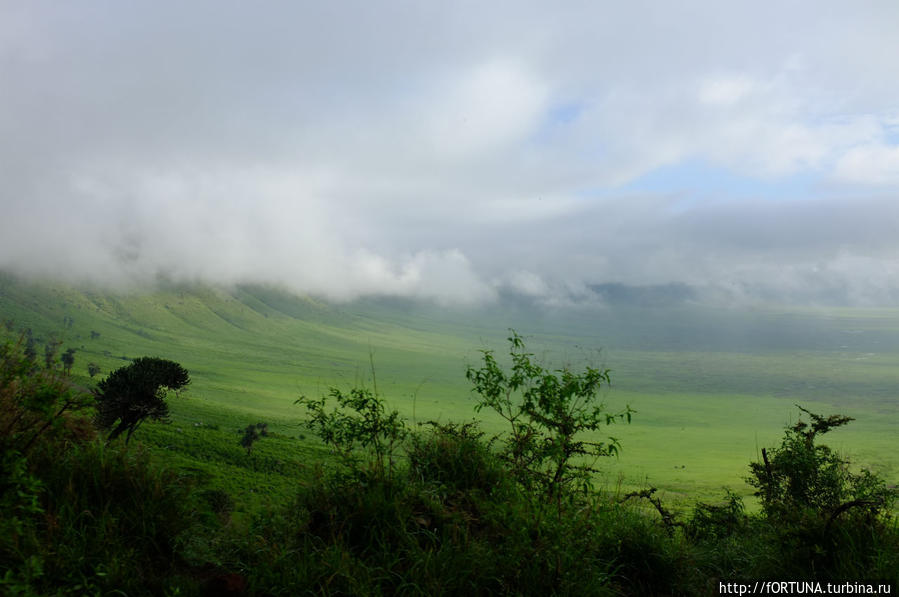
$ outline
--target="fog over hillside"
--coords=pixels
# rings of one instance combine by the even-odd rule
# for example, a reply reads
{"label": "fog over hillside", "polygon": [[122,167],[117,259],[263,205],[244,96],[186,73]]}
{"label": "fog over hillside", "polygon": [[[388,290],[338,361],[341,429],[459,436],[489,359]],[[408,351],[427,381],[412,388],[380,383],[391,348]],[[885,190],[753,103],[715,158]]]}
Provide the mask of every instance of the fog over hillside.
{"label": "fog over hillside", "polygon": [[431,299],[443,304],[488,303],[510,298],[536,304],[628,301],[632,287],[643,300],[891,305],[899,300],[899,53],[899,5],[893,1],[792,3],[765,7],[753,2],[636,2],[625,5],[454,2],[442,4],[273,2],[261,7],[237,2],[155,2],[138,5],[92,0],[77,3],[3,2],[0,12],[0,270],[122,286],[165,279],[226,283],[272,283],[341,301],[371,294]]}

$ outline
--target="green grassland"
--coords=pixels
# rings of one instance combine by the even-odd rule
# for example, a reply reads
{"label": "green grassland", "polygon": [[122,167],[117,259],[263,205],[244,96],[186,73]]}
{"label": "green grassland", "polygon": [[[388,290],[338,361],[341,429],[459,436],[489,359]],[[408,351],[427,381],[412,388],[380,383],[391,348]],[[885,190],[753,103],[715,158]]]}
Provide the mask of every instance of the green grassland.
{"label": "green grassland", "polygon": [[[184,396],[171,399],[172,424],[144,424],[134,438],[207,485],[228,490],[243,511],[283,500],[319,466],[327,466],[327,453],[303,425],[304,410],[293,402],[301,395],[319,396],[333,386],[343,389],[374,382],[389,404],[413,421],[464,421],[476,416],[465,367],[478,364],[484,347],[502,356],[509,327],[519,330],[539,359],[557,366],[599,364],[611,368],[613,384],[603,397],[612,411],[629,405],[637,411],[632,424],[608,429],[623,444],[619,459],[601,463],[600,485],[612,491],[654,485],[672,502],[689,502],[717,495],[726,484],[745,496],[752,493],[742,480],[761,447],[775,445],[785,424],[797,416],[796,402],[822,415],[837,412],[856,417],[854,424],[827,437],[828,443],[896,484],[899,472],[899,310],[672,307],[539,309],[527,305],[461,309],[390,299],[370,299],[337,305],[270,287],[242,286],[227,289],[168,283],[126,292],[30,283],[6,275],[0,278],[0,320],[13,322],[14,329],[31,328],[40,343],[56,338],[77,351],[74,373],[88,386],[87,363],[98,363],[104,375],[139,356],[159,356],[179,362],[190,371],[193,381]],[[260,441],[249,456],[238,444],[240,428],[265,420],[274,434]],[[484,429],[500,432],[499,421],[483,413]]]}

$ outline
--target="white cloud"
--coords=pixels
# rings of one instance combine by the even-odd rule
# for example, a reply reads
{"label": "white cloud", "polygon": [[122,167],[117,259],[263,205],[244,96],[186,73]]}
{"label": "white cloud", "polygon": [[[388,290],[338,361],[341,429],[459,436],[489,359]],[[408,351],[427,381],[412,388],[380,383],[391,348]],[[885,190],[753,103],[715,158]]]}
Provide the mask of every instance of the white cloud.
{"label": "white cloud", "polygon": [[752,78],[744,74],[709,77],[701,82],[698,94],[700,102],[716,106],[729,106],[737,103],[751,93],[756,86]]}
{"label": "white cloud", "polygon": [[545,105],[546,91],[541,83],[520,66],[499,60],[489,60],[439,83],[422,119],[427,145],[420,148],[451,159],[463,158],[468,161],[480,159],[486,152],[499,150],[513,143],[521,143],[535,129]]}
{"label": "white cloud", "polygon": [[837,160],[834,176],[839,180],[851,183],[858,183],[868,185],[899,185],[899,146],[878,143],[857,146],[850,149]]}
{"label": "white cloud", "polygon": [[522,294],[535,297],[544,297],[550,294],[550,289],[543,279],[538,275],[532,272],[524,270],[512,271],[507,277],[506,285],[515,291]]}
{"label": "white cloud", "polygon": [[[490,299],[503,284],[529,294],[563,294],[595,280],[708,283],[742,277],[788,282],[776,273],[803,270],[817,251],[828,264],[842,247],[855,259],[892,260],[895,231],[870,225],[894,220],[889,201],[865,202],[871,188],[893,200],[899,192],[895,60],[899,52],[895,2],[819,4],[814,12],[793,4],[768,8],[749,2],[629,3],[612,6],[573,4],[565,10],[517,3],[396,4],[275,2],[263,10],[242,4],[157,2],[134,7],[89,0],[72,6],[37,1],[0,7],[0,207],[0,268],[116,279],[152,278],[156,270],[220,281],[278,281],[300,290],[344,298],[366,293],[390,293],[444,300]],[[664,167],[676,174],[681,163],[709,165],[774,187],[795,176],[824,195],[793,202],[784,189],[778,215],[817,224],[782,235],[777,217],[754,219],[766,206],[726,211],[736,199],[727,188],[714,197],[669,197],[688,185],[666,185],[663,171],[653,197],[622,192],[621,186]],[[871,211],[852,232],[842,232],[816,213],[844,222],[859,205]],[[822,243],[815,231],[824,227],[841,239]],[[832,268],[833,278],[853,279],[852,268]]]}

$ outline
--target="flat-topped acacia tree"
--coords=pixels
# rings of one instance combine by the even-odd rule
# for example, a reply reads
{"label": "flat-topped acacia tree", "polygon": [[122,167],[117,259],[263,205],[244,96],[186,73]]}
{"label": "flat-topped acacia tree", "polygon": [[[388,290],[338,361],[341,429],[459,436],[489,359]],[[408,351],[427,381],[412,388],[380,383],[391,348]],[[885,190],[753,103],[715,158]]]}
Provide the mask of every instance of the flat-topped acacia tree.
{"label": "flat-topped acacia tree", "polygon": [[130,440],[132,435],[142,422],[148,419],[159,420],[167,420],[169,412],[165,399],[168,391],[177,392],[190,383],[189,373],[179,364],[172,361],[154,357],[142,357],[136,359],[129,365],[116,370],[98,384],[95,394],[97,413],[94,421],[102,429],[112,429],[107,440],[112,441],[127,430],[126,445]]}

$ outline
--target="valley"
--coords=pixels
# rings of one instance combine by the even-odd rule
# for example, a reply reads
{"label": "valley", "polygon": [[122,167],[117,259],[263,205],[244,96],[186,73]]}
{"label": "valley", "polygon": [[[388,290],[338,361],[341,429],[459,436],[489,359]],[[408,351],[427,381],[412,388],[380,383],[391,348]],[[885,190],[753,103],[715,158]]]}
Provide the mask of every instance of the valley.
{"label": "valley", "polygon": [[[619,457],[599,463],[598,486],[615,493],[655,485],[666,501],[679,505],[717,497],[725,485],[746,497],[753,492],[744,482],[749,462],[758,459],[760,448],[777,443],[784,426],[798,416],[797,404],[821,414],[845,413],[857,420],[828,437],[826,443],[895,484],[899,476],[899,310],[830,308],[712,307],[691,304],[543,307],[525,304],[462,308],[408,300],[372,298],[339,304],[293,295],[290,291],[264,286],[217,287],[170,283],[124,292],[25,282],[6,275],[0,279],[0,318],[14,330],[31,328],[39,343],[55,338],[77,351],[73,372],[84,386],[92,385],[86,364],[97,363],[103,376],[139,356],[159,356],[179,362],[191,372],[192,383],[181,398],[171,398],[172,425],[147,423],[134,437],[190,474],[235,493],[240,508],[252,511],[261,504],[288,496],[328,455],[304,425],[304,408],[293,403],[302,395],[319,396],[333,386],[345,390],[374,382],[388,404],[414,423],[466,421],[476,416],[465,367],[479,364],[482,349],[491,349],[502,360],[510,327],[522,334],[538,360],[553,366],[599,365],[611,369],[612,384],[602,394],[608,409],[634,408],[633,423],[607,429],[623,445]],[[272,432],[248,455],[237,445],[241,428],[264,420]],[[500,421],[484,412],[477,416],[489,435],[503,430]]]}

